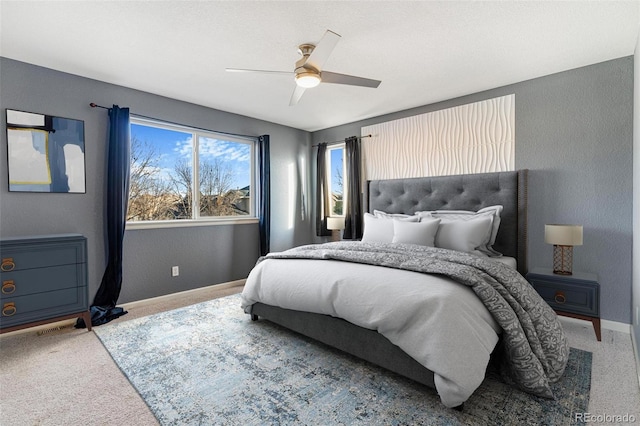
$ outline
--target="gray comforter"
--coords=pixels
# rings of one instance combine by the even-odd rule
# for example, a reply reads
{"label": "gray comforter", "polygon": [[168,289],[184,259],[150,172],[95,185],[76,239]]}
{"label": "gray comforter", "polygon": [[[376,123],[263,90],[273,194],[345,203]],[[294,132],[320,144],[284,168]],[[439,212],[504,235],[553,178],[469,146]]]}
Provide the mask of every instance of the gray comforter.
{"label": "gray comforter", "polygon": [[302,246],[278,253],[269,254],[265,258],[286,258],[329,259],[353,262],[446,276],[460,283],[471,287],[503,329],[503,350],[509,374],[517,386],[523,390],[538,396],[553,398],[550,384],[562,377],[568,358],[569,350],[567,340],[555,313],[522,276],[517,271],[499,263],[480,257],[450,250],[415,245],[350,242],[343,242]]}

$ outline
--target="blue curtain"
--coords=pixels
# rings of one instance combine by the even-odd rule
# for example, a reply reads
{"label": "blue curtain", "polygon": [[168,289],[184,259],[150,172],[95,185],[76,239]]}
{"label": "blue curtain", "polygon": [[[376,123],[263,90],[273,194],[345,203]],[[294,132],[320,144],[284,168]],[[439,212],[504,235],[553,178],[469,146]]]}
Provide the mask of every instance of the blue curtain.
{"label": "blue curtain", "polygon": [[259,183],[261,191],[259,199],[258,211],[259,221],[260,249],[260,255],[264,257],[270,250],[270,164],[269,143],[270,139],[269,135],[263,135],[258,138]]}
{"label": "blue curtain", "polygon": [[347,202],[345,212],[345,228],[343,234],[343,239],[360,239],[363,234],[363,216],[361,194],[361,159],[359,138],[353,136],[345,139],[346,169],[347,181]]}
{"label": "blue curtain", "polygon": [[[130,158],[130,132],[129,109],[114,105],[109,110],[109,117],[110,121],[107,160],[106,211],[106,231],[108,251],[107,265],[99,288],[94,298],[91,310],[92,326],[101,325],[127,313],[121,308],[116,307],[122,284],[123,243],[129,192]],[[84,323],[80,318],[75,327],[84,328]]]}
{"label": "blue curtain", "polygon": [[316,236],[330,236],[332,232],[327,229],[327,217],[330,213],[326,210],[330,207],[330,202],[328,190],[328,179],[326,171],[326,155],[327,143],[319,143],[317,150],[316,184]]}

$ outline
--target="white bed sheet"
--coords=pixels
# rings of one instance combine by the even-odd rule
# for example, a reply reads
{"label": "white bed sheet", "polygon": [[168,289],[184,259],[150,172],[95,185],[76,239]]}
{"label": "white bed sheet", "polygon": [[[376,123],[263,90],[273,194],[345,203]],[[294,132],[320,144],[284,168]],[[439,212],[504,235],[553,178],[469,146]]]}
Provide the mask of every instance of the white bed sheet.
{"label": "white bed sheet", "polygon": [[252,303],[259,302],[283,308],[329,315],[344,319],[356,325],[377,331],[412,357],[433,372],[436,389],[444,405],[451,407],[460,405],[475,391],[484,378],[490,355],[498,341],[501,328],[471,289],[448,278],[389,268],[330,260],[288,259],[269,259],[258,264],[249,275],[242,294],[242,306],[247,313]]}

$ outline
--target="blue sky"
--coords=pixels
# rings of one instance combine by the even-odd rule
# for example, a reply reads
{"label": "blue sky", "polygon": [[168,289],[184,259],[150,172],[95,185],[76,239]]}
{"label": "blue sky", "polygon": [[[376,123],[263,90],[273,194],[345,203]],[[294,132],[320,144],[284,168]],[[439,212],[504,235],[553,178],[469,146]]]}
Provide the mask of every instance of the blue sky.
{"label": "blue sky", "polygon": [[333,192],[335,192],[339,189],[338,184],[336,168],[342,166],[343,160],[344,149],[334,149],[330,151],[331,159],[331,184]]}
{"label": "blue sky", "polygon": [[[184,159],[190,162],[192,158],[192,135],[188,133],[131,123],[131,136],[141,141],[149,141],[155,149],[158,173],[165,178],[172,174],[177,160]],[[242,188],[250,184],[251,174],[250,166],[251,162],[251,144],[233,142],[220,139],[200,137],[200,161],[213,161],[216,157],[230,166],[233,172],[233,181],[232,188]]]}

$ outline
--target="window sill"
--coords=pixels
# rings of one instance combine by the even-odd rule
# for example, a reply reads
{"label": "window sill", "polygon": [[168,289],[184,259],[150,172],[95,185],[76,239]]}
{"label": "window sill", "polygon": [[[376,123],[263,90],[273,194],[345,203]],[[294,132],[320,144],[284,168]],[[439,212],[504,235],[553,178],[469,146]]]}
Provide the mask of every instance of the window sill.
{"label": "window sill", "polygon": [[190,227],[208,226],[229,225],[240,225],[258,223],[259,219],[254,217],[242,218],[223,217],[223,218],[190,220],[186,219],[182,220],[160,221],[145,221],[127,222],[126,224],[125,231],[133,230],[152,229],[167,228]]}

